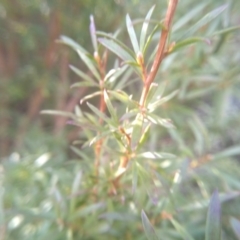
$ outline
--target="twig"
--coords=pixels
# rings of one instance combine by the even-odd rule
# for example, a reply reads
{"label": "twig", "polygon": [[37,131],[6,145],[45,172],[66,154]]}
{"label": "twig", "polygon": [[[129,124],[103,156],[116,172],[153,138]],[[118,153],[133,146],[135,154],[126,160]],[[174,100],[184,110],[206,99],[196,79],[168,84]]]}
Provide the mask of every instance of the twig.
{"label": "twig", "polygon": [[178,1],[179,0],[169,0],[169,2],[165,20],[164,23],[165,28],[162,30],[161,35],[159,41],[158,49],[156,55],[150,72],[145,82],[139,104],[143,107],[145,103],[146,98],[151,84],[154,80],[161,63],[165,55],[165,51],[167,39],[169,34],[169,32],[176,8]]}

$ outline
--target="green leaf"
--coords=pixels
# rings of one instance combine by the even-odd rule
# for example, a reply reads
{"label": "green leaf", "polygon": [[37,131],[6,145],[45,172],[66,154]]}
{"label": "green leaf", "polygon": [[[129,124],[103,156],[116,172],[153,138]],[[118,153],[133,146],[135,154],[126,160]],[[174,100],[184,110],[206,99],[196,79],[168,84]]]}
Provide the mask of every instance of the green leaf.
{"label": "green leaf", "polygon": [[80,45],[76,42],[70,38],[66,36],[60,36],[60,40],[57,41],[57,42],[65,44],[71,47],[76,51],[80,51],[79,50],[84,53],[87,54],[88,52]]}
{"label": "green leaf", "polygon": [[142,53],[143,53],[143,57],[144,56],[149,46],[152,41],[152,39],[154,35],[159,28],[159,27],[164,28],[163,24],[159,23],[159,24],[155,26],[151,33],[148,37]]}
{"label": "green leaf", "polygon": [[172,31],[174,32],[179,29],[185,25],[200,13],[204,8],[205,6],[206,8],[207,4],[209,4],[208,2],[201,2],[203,3],[198,3],[196,7],[192,9],[188,9],[188,10],[185,15],[184,13],[183,15],[179,20],[178,19],[174,25],[173,24]]}
{"label": "green leaf", "polygon": [[95,85],[98,86],[98,84],[89,76],[79,69],[74,66],[70,65],[70,69],[79,76],[86,81]]}
{"label": "green leaf", "polygon": [[127,13],[126,20],[126,24],[130,39],[135,53],[137,55],[139,51],[140,51],[138,42],[134,28],[131,19]]}
{"label": "green leaf", "polygon": [[206,229],[205,240],[221,240],[221,206],[218,194],[218,191],[215,191],[212,196],[210,202],[208,210],[207,221],[206,225]]}
{"label": "green leaf", "polygon": [[148,239],[149,240],[158,240],[158,238],[154,229],[152,225],[144,211],[143,209],[141,213],[142,222],[144,230],[144,231]]}
{"label": "green leaf", "polygon": [[218,153],[214,155],[214,160],[220,159],[223,158],[228,158],[233,156],[240,155],[240,147],[239,145],[235,145],[237,146],[230,147],[226,149],[221,152]]}
{"label": "green leaf", "polygon": [[143,117],[140,115],[139,114],[133,122],[132,125],[133,125],[132,128],[132,132],[131,137],[132,135],[131,142],[131,148],[134,152],[138,146],[138,144],[140,140],[142,135],[143,125]]}
{"label": "green leaf", "polygon": [[105,204],[101,202],[97,203],[95,203],[88,206],[84,207],[79,210],[74,214],[70,217],[70,220],[73,220],[79,217],[85,217],[89,215],[89,214],[93,214],[102,209],[105,208],[106,204]]}
{"label": "green leaf", "polygon": [[85,101],[97,96],[101,95],[101,91],[97,91],[91,94],[87,95],[80,100],[80,104],[81,104]]}
{"label": "green leaf", "polygon": [[136,163],[134,160],[132,163],[132,193],[136,193],[135,192],[137,188],[138,182],[138,175]]}
{"label": "green leaf", "polygon": [[220,35],[227,35],[235,31],[240,29],[240,26],[234,26],[232,27],[226,28],[219,31],[217,31],[211,34],[211,36]]}
{"label": "green leaf", "polygon": [[178,50],[194,43],[200,42],[204,42],[205,43],[210,44],[210,40],[205,38],[195,37],[191,38],[189,38],[182,41],[177,42],[174,46],[170,51],[169,53],[172,53]]}
{"label": "green leaf", "polygon": [[173,225],[177,231],[184,240],[194,240],[194,239],[187,231],[184,227],[175,220],[173,218],[170,220]]}
{"label": "green leaf", "polygon": [[80,81],[82,82],[77,82],[71,85],[70,88],[74,88],[89,87],[98,87],[98,85],[96,84],[90,83],[92,82]]}
{"label": "green leaf", "polygon": [[114,53],[122,59],[122,60],[127,61],[132,60],[130,61],[135,61],[135,59],[121,46],[112,40],[107,39],[103,38],[100,38],[98,39],[101,44]]}
{"label": "green leaf", "polygon": [[104,79],[105,82],[109,82],[111,83],[117,81],[115,80],[119,78],[117,77],[120,77],[125,71],[126,73],[126,71],[128,67],[129,66],[125,65],[123,67],[110,70],[106,75]]}
{"label": "green leaf", "polygon": [[107,106],[109,112],[114,122],[116,122],[116,124],[118,124],[118,120],[115,109],[114,109],[112,104],[109,98],[108,94],[106,90],[104,90],[104,100]]}
{"label": "green leaf", "polygon": [[89,29],[90,27],[90,33],[92,42],[94,49],[95,52],[99,51],[98,50],[97,40],[96,35],[96,29],[94,21],[94,18],[91,14],[90,19],[90,24]]}
{"label": "green leaf", "polygon": [[148,108],[150,112],[152,112],[158,108],[159,106],[173,98],[178,92],[178,90],[174,91],[168,95],[164,97],[159,96],[160,98],[154,102],[148,105]]}
{"label": "green leaf", "polygon": [[92,73],[96,78],[96,79],[100,80],[101,78],[93,62],[87,55],[87,54],[84,53],[78,50],[77,52],[82,60],[86,65]]}
{"label": "green leaf", "polygon": [[152,123],[154,124],[161,125],[167,128],[174,128],[174,126],[171,120],[172,119],[168,119],[160,118],[160,117],[156,115],[151,113],[147,113],[147,114],[146,118]]}
{"label": "green leaf", "polygon": [[149,20],[150,20],[152,14],[155,7],[155,4],[148,12],[146,16],[145,20],[142,27],[140,38],[140,51],[143,52],[144,52],[144,48],[146,36],[149,24]]}
{"label": "green leaf", "polygon": [[232,228],[235,234],[238,239],[239,240],[240,240],[240,221],[238,219],[231,217],[230,222]]}
{"label": "green leaf", "polygon": [[180,39],[187,36],[191,36],[202,27],[205,25],[210,22],[220,14],[226,9],[228,5],[226,4],[219,7],[208,13],[196,23],[191,27],[189,29]]}
{"label": "green leaf", "polygon": [[170,153],[160,152],[161,153],[155,152],[146,152],[136,155],[136,158],[141,158],[152,159],[156,160],[163,159],[169,159],[176,158],[176,156]]}
{"label": "green leaf", "polygon": [[[109,39],[116,43],[118,45],[128,53],[132,58],[133,59],[135,59],[135,53],[128,47],[122,42],[115,38],[115,36],[113,36],[113,35],[98,31],[97,34],[101,36],[106,37],[107,40],[108,39]],[[98,40],[105,39],[106,38],[99,38]]]}
{"label": "green leaf", "polygon": [[74,119],[76,119],[76,117],[73,113],[69,112],[60,111],[56,110],[44,110],[40,111],[41,114],[45,114],[54,115],[68,117]]}
{"label": "green leaf", "polygon": [[87,103],[87,104],[92,111],[101,119],[102,119],[106,122],[111,126],[115,127],[115,125],[111,119],[107,117],[104,113],[100,111],[94,106],[88,102]]}
{"label": "green leaf", "polygon": [[122,102],[127,104],[128,106],[129,107],[138,108],[139,105],[138,102],[135,101],[130,98],[128,94],[123,91],[119,90],[113,91],[109,90],[108,93],[118,100]]}
{"label": "green leaf", "polygon": [[83,159],[83,160],[88,161],[90,160],[89,156],[87,155],[81,150],[73,146],[70,147],[73,152]]}
{"label": "green leaf", "polygon": [[149,104],[155,95],[158,89],[158,84],[154,82],[152,83],[151,83],[150,87],[146,100],[146,106]]}

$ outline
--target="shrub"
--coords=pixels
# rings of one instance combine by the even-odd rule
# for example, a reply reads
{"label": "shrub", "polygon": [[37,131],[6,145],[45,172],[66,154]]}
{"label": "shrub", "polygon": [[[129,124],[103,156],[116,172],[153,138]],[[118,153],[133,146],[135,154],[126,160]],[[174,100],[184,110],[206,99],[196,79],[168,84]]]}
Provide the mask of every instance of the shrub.
{"label": "shrub", "polygon": [[[153,6],[144,18],[134,22],[127,14],[126,23],[130,44],[126,44],[119,40],[123,30],[110,34],[96,30],[93,16],[90,17],[90,31],[93,48],[93,55],[72,39],[62,35],[60,41],[74,49],[88,69],[86,72],[72,65],[71,69],[82,79],[71,87],[93,87],[93,92],[81,99],[81,104],[87,103],[88,110],[82,110],[81,105],[75,107],[75,113],[47,110],[42,113],[57,114],[69,117],[68,124],[75,125],[79,133],[79,139],[73,143],[72,150],[81,158],[74,161],[47,161],[51,158],[47,153],[34,161],[27,159],[23,161],[9,161],[4,166],[6,173],[5,184],[17,198],[7,208],[6,216],[12,216],[12,211],[18,212],[9,223],[9,239],[23,238],[28,239],[139,239],[202,239],[211,240],[239,238],[239,178],[238,162],[236,157],[240,155],[239,136],[238,132],[232,130],[239,124],[239,118],[234,112],[239,102],[237,83],[239,76],[239,54],[236,50],[234,31],[240,27],[230,25],[230,6],[224,5],[209,12],[195,22],[196,17],[210,7],[206,3],[201,3],[190,10],[172,24],[178,0],[170,0],[164,21],[152,20]],[[10,202],[11,194],[6,192],[6,203]],[[95,105],[91,102],[93,98],[98,98],[99,105]],[[26,203],[28,208],[14,210]],[[11,186],[11,181],[17,182],[20,186]],[[136,31],[141,24],[139,37]]]}

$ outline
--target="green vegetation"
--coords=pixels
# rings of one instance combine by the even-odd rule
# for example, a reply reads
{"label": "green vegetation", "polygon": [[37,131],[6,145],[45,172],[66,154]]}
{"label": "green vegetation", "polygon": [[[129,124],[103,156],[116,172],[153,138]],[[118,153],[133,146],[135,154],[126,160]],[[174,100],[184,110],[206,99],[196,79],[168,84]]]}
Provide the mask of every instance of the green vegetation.
{"label": "green vegetation", "polygon": [[[0,193],[0,239],[43,239],[70,240],[116,239],[218,240],[240,240],[240,170],[239,166],[240,146],[240,118],[238,113],[240,106],[239,81],[240,77],[238,41],[240,36],[239,17],[236,10],[240,5],[236,0],[222,5],[220,1],[204,1],[197,4],[191,1],[170,0],[168,7],[162,2],[146,10],[146,4],[138,2],[140,9],[144,8],[144,14],[133,12],[126,15],[126,21],[118,30],[112,22],[114,18],[114,4],[106,5],[111,15],[103,29],[97,23],[108,10],[97,6],[93,15],[86,11],[83,17],[83,35],[77,32],[76,28],[72,27],[73,34],[61,31],[64,35],[58,38],[58,50],[64,54],[60,58],[60,83],[54,83],[54,74],[47,66],[41,81],[41,91],[53,91],[56,104],[48,105],[48,109],[55,105],[56,110],[43,110],[42,114],[53,114],[57,118],[52,126],[50,116],[43,115],[39,118],[45,121],[40,127],[32,128],[29,135],[25,132],[33,118],[26,114],[28,121],[21,125],[26,134],[26,142],[14,147],[19,152],[13,152],[3,159],[0,171],[3,182]],[[78,37],[86,35],[89,28],[92,48]],[[4,104],[6,113],[15,100],[10,97]],[[69,100],[69,86],[75,90],[76,95]],[[53,59],[51,51],[47,50],[46,64]],[[55,134],[40,131],[46,127],[54,130]],[[71,140],[71,153],[67,151],[67,140]],[[69,130],[64,133],[59,133],[64,126]],[[64,20],[65,26],[70,28],[71,24]],[[63,9],[70,7],[63,2]],[[35,66],[37,71],[41,71],[42,67]],[[39,7],[37,0],[32,6]],[[33,93],[32,101],[38,97]],[[37,110],[42,106],[38,101]],[[72,72],[68,73],[68,63]],[[70,75],[73,80],[67,82]],[[54,102],[51,95],[48,100]],[[66,9],[66,16],[70,16]],[[27,91],[32,92],[30,86]]]}

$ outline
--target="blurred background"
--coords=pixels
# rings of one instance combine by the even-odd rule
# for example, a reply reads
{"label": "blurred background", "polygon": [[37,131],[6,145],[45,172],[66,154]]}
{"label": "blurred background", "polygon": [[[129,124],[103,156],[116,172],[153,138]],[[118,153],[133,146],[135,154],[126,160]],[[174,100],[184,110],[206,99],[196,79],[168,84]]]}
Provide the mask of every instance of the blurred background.
{"label": "blurred background", "polygon": [[[61,214],[73,214],[54,209],[59,196],[68,202],[70,189],[75,178],[79,178],[79,159],[70,149],[71,143],[79,137],[79,129],[66,123],[67,119],[59,116],[40,115],[40,110],[51,109],[72,112],[83,96],[90,90],[86,88],[70,89],[72,83],[79,81],[79,77],[70,71],[69,64],[84,68],[76,53],[69,48],[55,41],[63,34],[73,39],[91,52],[93,51],[89,31],[89,16],[94,15],[96,26],[99,31],[113,32],[120,27],[125,27],[125,16],[128,12],[132,19],[144,17],[152,5],[156,4],[153,18],[161,20],[166,10],[167,0],[70,0],[1,0],[0,5],[0,167],[0,240],[4,230],[9,232],[8,239],[39,239],[65,239],[56,235],[55,222],[58,229],[63,229],[60,220]],[[161,129],[156,134],[152,131],[150,146],[174,153],[185,161],[186,156],[194,156],[204,163],[209,153],[223,160],[221,166],[215,162],[215,176],[211,171],[207,179],[204,173],[200,188],[206,200],[218,180],[224,191],[239,189],[239,179],[240,133],[240,82],[240,35],[239,30],[222,37],[215,36],[211,46],[201,45],[186,48],[164,62],[161,73],[164,79],[171,80],[169,90],[181,89],[179,95],[161,110],[163,115],[171,118],[178,128],[180,134],[172,133],[171,138]],[[240,0],[207,0],[199,2],[194,0],[181,0],[178,5],[175,22],[180,19],[178,28],[183,18],[190,10],[199,8],[197,15],[183,27],[184,32],[208,12],[226,3],[230,6],[221,16],[199,30],[199,35],[207,36],[215,31],[233,26],[240,25]],[[128,221],[122,220],[124,227],[119,228],[119,237],[130,226]],[[19,214],[27,216],[22,230],[17,231],[20,225]],[[91,235],[92,227],[97,218],[94,216],[86,227]],[[131,219],[132,228],[137,235],[140,227]],[[240,215],[240,209],[232,205],[231,214]],[[34,231],[38,228],[44,233],[41,238],[36,238]],[[129,44],[126,30],[121,36],[123,41]],[[201,217],[201,226],[205,225],[205,219]],[[88,204],[90,200],[83,198],[82,202]],[[122,204],[116,212],[124,212],[122,208]],[[224,173],[227,180],[220,181]],[[26,232],[34,233],[27,238]],[[1,185],[4,176],[5,186]],[[190,194],[195,185],[189,188]],[[1,216],[4,211],[6,220]],[[67,161],[74,158],[78,161]],[[86,220],[90,216],[86,212]],[[203,239],[201,234],[197,239]],[[44,222],[40,228],[40,221]],[[231,160],[225,163],[226,158]],[[88,239],[101,239],[97,237]],[[115,239],[128,239],[124,237]],[[232,178],[234,172],[236,178]]]}

